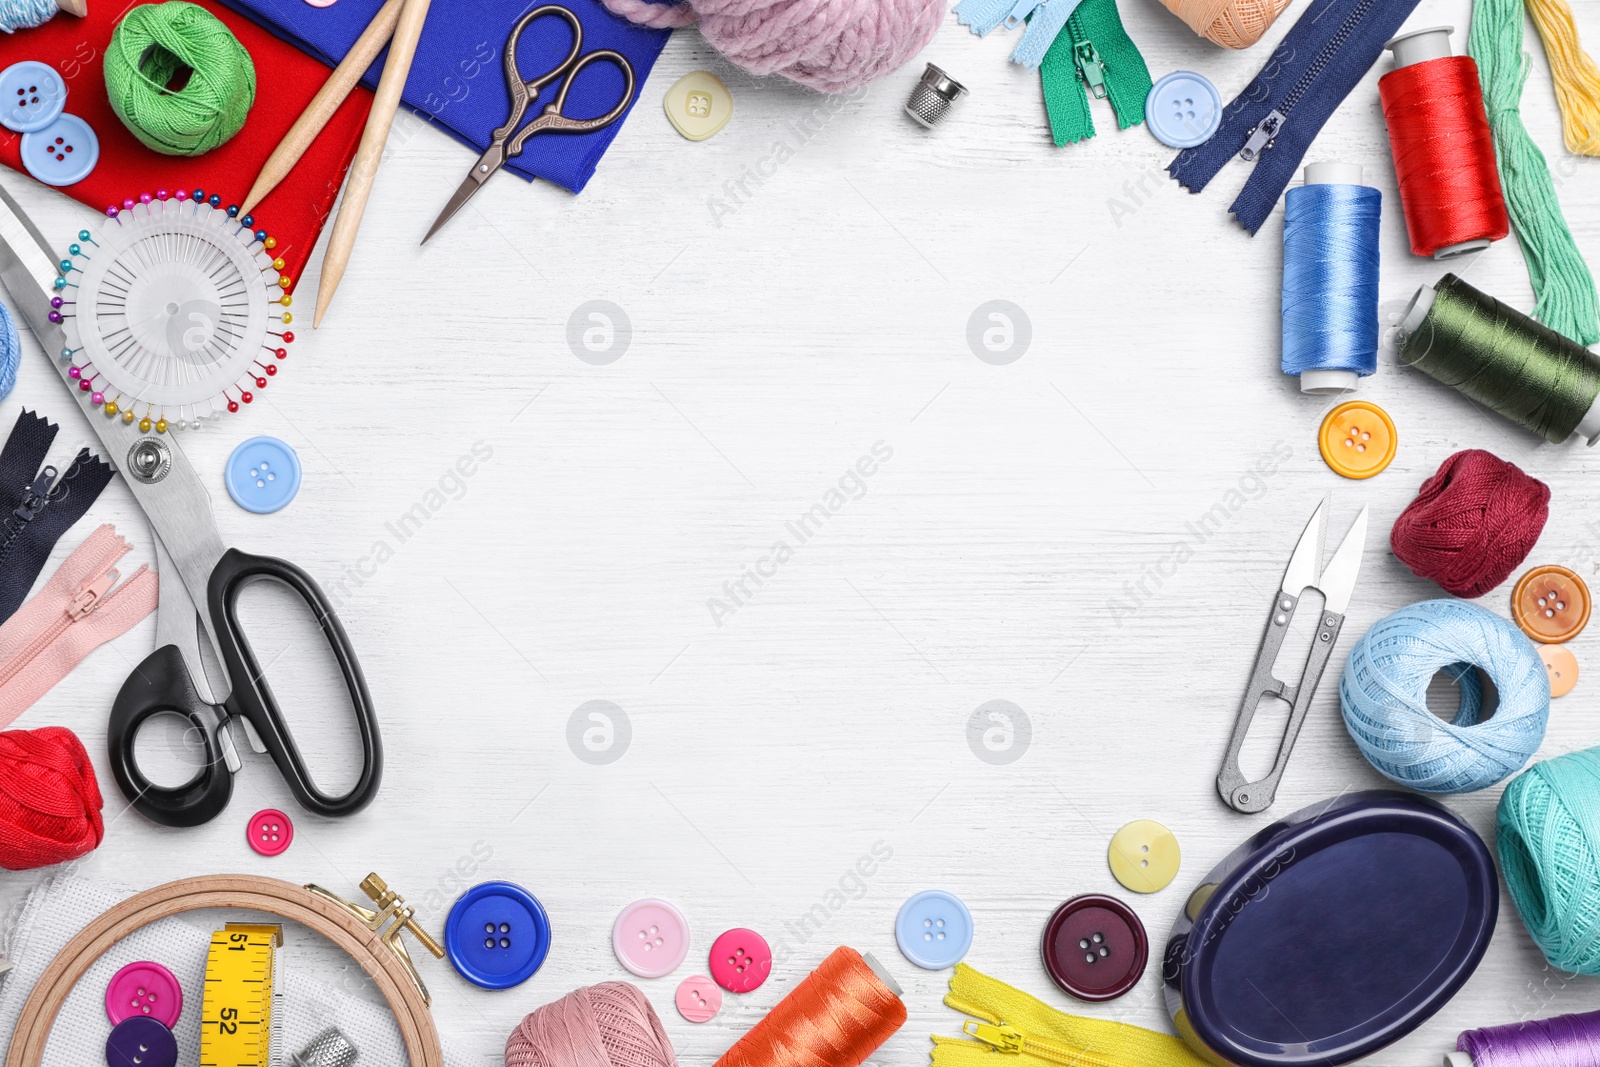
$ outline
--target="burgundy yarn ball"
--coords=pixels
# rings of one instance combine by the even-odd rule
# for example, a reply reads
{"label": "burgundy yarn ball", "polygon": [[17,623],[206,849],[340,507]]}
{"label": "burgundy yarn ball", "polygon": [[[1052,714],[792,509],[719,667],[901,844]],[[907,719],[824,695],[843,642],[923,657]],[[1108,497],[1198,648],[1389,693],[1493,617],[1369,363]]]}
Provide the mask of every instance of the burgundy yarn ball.
{"label": "burgundy yarn ball", "polygon": [[1502,583],[1528,557],[1548,518],[1549,486],[1513,465],[1484,450],[1470,449],[1451,455],[1420,488],[1417,497],[1396,519],[1389,538],[1394,555],[1417,575],[1431,580],[1458,597],[1479,597]]}

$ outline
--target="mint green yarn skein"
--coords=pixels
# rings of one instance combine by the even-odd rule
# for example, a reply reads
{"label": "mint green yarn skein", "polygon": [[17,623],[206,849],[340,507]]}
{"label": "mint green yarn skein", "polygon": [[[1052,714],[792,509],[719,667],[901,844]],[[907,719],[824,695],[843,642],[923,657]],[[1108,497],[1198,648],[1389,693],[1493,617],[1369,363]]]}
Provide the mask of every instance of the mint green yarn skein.
{"label": "mint green yarn skein", "polygon": [[146,146],[164,155],[198,156],[223,144],[242,129],[256,94],[256,72],[249,53],[220,20],[196,4],[173,0],[167,3],[142,5],[132,8],[115,30],[105,56],[104,71],[110,105],[132,133]]}
{"label": "mint green yarn skein", "polygon": [[1569,973],[1600,974],[1600,749],[1588,749],[1539,762],[1513,780],[1502,795],[1497,818],[1497,849],[1509,893],[1532,938],[1553,966]]}

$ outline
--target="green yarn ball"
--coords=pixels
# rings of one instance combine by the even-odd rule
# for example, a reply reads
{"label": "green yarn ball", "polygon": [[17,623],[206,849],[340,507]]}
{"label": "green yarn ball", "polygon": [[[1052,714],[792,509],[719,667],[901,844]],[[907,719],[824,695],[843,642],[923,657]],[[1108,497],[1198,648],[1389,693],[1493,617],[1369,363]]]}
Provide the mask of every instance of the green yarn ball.
{"label": "green yarn ball", "polygon": [[152,150],[166,155],[198,156],[225,143],[242,128],[256,96],[256,74],[250,54],[219,19],[196,4],[175,0],[133,7],[115,30],[103,63],[110,105],[134,136]]}
{"label": "green yarn ball", "polygon": [[1572,752],[1536,764],[1511,782],[1500,801],[1497,824],[1497,847],[1509,893],[1531,936],[1551,964],[1564,972],[1600,975],[1600,748]]}

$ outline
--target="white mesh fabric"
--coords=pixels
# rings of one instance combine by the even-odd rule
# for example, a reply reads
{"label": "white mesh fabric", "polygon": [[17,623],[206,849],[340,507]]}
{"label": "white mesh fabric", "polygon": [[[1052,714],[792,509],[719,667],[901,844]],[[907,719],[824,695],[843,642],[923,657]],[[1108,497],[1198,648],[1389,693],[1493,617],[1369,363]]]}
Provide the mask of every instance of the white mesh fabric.
{"label": "white mesh fabric", "polygon": [[[167,966],[183,986],[184,1006],[175,1030],[182,1065],[197,1059],[205,957],[211,934],[226,919],[261,921],[255,913],[241,912],[232,916],[207,912],[165,919],[142,928],[114,946],[94,964],[72,990],[54,1024],[43,1058],[43,1067],[80,1067],[104,1063],[105,1043],[112,1027],[104,1009],[104,993],[113,974],[126,963],[147,959]],[[0,1056],[8,1048],[26,998],[46,966],[70,938],[101,913],[130,896],[134,891],[71,877],[59,877],[43,883],[29,895],[4,939],[4,953],[14,966],[0,981]],[[327,1026],[337,1026],[359,1050],[361,1067],[385,1067],[407,1063],[397,1024],[386,1009],[313,978],[303,956],[297,965],[295,941],[320,937],[290,924],[278,972],[282,980],[283,1063]],[[446,1067],[460,1067],[463,1062],[446,1048]]]}

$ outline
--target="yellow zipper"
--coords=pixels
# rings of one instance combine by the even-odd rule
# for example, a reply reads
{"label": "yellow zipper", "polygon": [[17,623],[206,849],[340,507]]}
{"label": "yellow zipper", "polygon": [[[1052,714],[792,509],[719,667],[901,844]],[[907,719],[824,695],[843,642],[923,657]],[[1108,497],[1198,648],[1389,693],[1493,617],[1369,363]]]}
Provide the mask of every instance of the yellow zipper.
{"label": "yellow zipper", "polygon": [[977,1067],[996,1053],[1067,1067],[1212,1067],[1177,1037],[1110,1020],[1074,1016],[1060,1011],[1024,992],[958,963],[945,1004],[968,1017],[961,1032],[975,1041],[934,1036],[933,1067]]}

